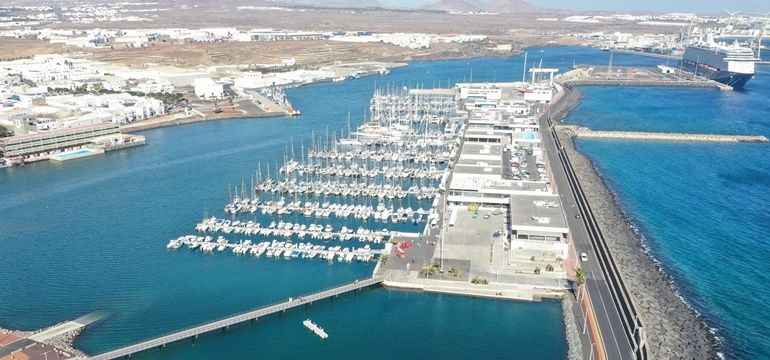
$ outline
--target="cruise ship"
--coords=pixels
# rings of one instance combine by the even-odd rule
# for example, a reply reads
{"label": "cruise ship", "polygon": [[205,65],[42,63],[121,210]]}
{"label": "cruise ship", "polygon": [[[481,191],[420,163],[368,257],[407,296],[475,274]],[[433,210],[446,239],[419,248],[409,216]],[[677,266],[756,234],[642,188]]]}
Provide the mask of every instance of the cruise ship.
{"label": "cruise ship", "polygon": [[695,74],[730,86],[736,89],[742,89],[747,81],[755,75],[755,64],[758,60],[753,50],[749,48],[740,46],[737,43],[733,45],[724,45],[710,42],[702,45],[693,45],[687,46],[683,55],[682,64],[682,68],[687,71]]}

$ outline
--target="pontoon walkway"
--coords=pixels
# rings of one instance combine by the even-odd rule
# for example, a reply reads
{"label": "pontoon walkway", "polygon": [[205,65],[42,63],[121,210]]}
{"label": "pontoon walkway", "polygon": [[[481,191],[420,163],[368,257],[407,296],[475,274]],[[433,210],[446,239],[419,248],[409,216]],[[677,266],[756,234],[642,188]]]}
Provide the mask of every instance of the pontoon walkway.
{"label": "pontoon walkway", "polygon": [[177,332],[91,357],[91,359],[106,360],[130,356],[139,352],[159,347],[178,341],[196,337],[202,334],[221,329],[226,329],[234,325],[248,321],[256,320],[260,317],[288,310],[303,305],[367,287],[381,284],[382,278],[374,277],[314,293],[303,297],[291,298],[287,301],[258,309]]}

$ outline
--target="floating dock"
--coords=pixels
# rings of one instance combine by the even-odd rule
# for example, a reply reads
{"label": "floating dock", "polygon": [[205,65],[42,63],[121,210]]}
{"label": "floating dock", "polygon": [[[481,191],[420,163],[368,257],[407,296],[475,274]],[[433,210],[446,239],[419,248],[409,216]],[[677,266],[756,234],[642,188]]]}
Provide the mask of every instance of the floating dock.
{"label": "floating dock", "polygon": [[321,338],[323,339],[327,339],[328,335],[323,328],[320,327],[309,319],[307,319],[303,321],[303,325],[312,331]]}
{"label": "floating dock", "polygon": [[381,254],[382,250],[372,248],[368,245],[359,248],[351,247],[318,245],[310,243],[293,243],[289,241],[282,241],[274,240],[270,242],[266,241],[254,244],[250,239],[233,243],[222,237],[215,239],[209,236],[205,237],[192,235],[187,235],[169,241],[167,249],[176,250],[185,245],[191,250],[199,250],[205,253],[222,252],[229,249],[236,255],[250,254],[258,258],[264,254],[267,258],[300,259],[314,260],[313,259],[343,262],[370,262]]}
{"label": "floating dock", "polygon": [[732,135],[710,134],[684,133],[639,132],[619,131],[598,131],[583,127],[571,126],[556,126],[566,131],[572,136],[583,138],[606,139],[631,140],[666,141],[679,142],[710,142],[731,143],[744,142],[764,143],[770,141],[766,136],[758,135]]}

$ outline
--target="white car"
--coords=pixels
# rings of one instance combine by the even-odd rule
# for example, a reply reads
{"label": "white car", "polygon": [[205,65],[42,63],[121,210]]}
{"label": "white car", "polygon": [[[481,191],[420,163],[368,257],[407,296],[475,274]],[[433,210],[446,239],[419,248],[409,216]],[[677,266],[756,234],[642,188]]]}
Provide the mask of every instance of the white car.
{"label": "white car", "polygon": [[588,257],[586,253],[584,252],[583,251],[580,255],[580,257],[581,261],[586,262],[588,261]]}

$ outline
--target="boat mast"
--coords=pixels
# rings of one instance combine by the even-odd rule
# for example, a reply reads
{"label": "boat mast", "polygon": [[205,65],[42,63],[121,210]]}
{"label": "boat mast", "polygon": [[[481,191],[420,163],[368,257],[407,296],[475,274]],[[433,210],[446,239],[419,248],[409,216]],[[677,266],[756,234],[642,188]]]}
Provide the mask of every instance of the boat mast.
{"label": "boat mast", "polygon": [[[526,51],[525,50],[524,63],[522,75],[522,83],[526,82],[527,63],[528,52]],[[574,65],[573,66],[574,68]]]}

